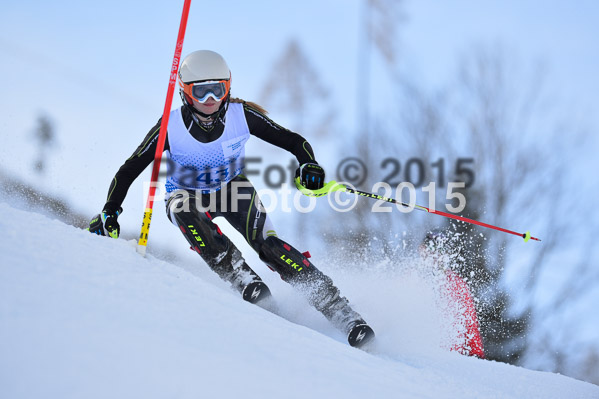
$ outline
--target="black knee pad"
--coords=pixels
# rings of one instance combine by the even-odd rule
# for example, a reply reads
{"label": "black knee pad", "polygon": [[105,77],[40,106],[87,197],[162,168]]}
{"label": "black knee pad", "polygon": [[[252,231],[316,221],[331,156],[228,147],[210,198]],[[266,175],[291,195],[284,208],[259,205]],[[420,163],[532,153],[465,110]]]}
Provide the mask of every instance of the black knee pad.
{"label": "black knee pad", "polygon": [[212,222],[212,218],[208,212],[203,212],[197,208],[193,194],[186,192],[172,194],[167,203],[167,212],[170,220],[177,225],[193,249],[202,256],[211,267],[215,263],[219,263],[221,259],[233,246],[228,237],[224,236],[216,224]]}
{"label": "black knee pad", "polygon": [[306,297],[311,305],[315,306],[317,310],[322,311],[332,301],[336,300],[339,296],[339,290],[335,287],[331,278],[324,274],[310,262],[306,256],[290,245],[276,237],[270,236],[264,241],[259,255],[261,260],[281,275],[282,279],[299,289]]}
{"label": "black knee pad", "polygon": [[266,239],[261,247],[259,255],[261,260],[267,264],[273,269],[280,274],[283,280],[290,282],[303,280],[306,275],[311,274],[313,268],[317,270],[305,256],[296,249],[285,242],[274,236],[266,237]]}
{"label": "black knee pad", "polygon": [[284,241],[274,236],[270,236],[264,241],[259,254],[262,261],[263,261],[273,269],[280,274],[283,280],[293,285],[303,285],[310,291],[317,291],[328,289],[333,286],[332,280],[318,269],[306,256]]}

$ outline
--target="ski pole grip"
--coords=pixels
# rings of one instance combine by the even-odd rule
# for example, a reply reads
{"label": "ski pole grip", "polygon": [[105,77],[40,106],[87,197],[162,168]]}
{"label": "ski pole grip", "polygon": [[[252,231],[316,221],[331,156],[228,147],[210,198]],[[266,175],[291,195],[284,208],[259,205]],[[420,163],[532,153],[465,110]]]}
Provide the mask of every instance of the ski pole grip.
{"label": "ski pole grip", "polygon": [[312,190],[308,189],[302,185],[299,177],[296,177],[294,181],[297,188],[301,193],[307,196],[314,197],[319,197],[324,196],[336,191],[346,191],[346,186],[340,184],[335,181],[331,181],[327,183],[321,188],[317,190]]}

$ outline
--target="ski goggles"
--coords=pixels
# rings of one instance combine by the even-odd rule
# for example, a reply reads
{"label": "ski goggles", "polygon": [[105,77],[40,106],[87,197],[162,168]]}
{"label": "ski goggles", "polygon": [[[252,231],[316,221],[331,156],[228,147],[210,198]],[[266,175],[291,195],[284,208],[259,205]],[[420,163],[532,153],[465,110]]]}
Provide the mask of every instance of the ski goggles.
{"label": "ski goggles", "polygon": [[229,92],[230,86],[230,80],[220,80],[218,81],[208,81],[192,83],[181,83],[184,93],[191,97],[196,101],[203,103],[211,97],[216,101],[220,101],[224,99]]}

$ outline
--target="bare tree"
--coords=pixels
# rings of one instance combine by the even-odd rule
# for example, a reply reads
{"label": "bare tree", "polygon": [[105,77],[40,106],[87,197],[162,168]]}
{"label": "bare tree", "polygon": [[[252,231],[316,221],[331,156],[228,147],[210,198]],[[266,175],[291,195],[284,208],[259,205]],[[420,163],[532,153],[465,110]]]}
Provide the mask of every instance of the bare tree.
{"label": "bare tree", "polygon": [[260,96],[260,100],[264,105],[281,113],[292,115],[293,125],[289,128],[300,133],[309,130],[311,135],[327,135],[330,131],[334,122],[336,113],[334,107],[330,104],[329,92],[320,80],[319,76],[305,52],[297,41],[292,39],[287,44],[282,54],[275,62],[269,75],[271,77],[267,82]]}
{"label": "bare tree", "polygon": [[37,126],[34,132],[34,138],[37,144],[38,150],[37,159],[34,164],[34,169],[37,173],[42,174],[45,172],[46,162],[50,148],[55,144],[56,136],[54,127],[49,117],[45,115],[40,115],[37,119]]}
{"label": "bare tree", "polygon": [[[376,84],[372,85],[372,66],[375,61],[381,62],[393,80],[396,74],[400,51],[399,40],[399,31],[404,21],[403,2],[390,0],[365,0],[362,4],[359,25],[361,39],[358,54],[356,86],[358,90],[356,98],[356,131],[354,139],[346,142],[341,148],[344,158],[349,155],[359,158],[366,167],[367,177],[360,182],[354,181],[346,182],[358,184],[359,189],[371,191],[380,178],[374,171],[378,169],[382,161],[380,157],[381,150],[385,150],[382,132],[385,128],[370,107],[372,86],[381,88],[380,77],[376,79]],[[352,251],[341,251],[340,256],[346,260],[348,265],[354,264],[359,267],[377,260],[394,256],[398,252],[395,237],[397,230],[390,227],[400,225],[396,214],[383,212],[372,212],[374,203],[366,200],[357,201],[350,218],[344,214],[333,215],[335,220],[347,227],[344,231],[339,231],[327,226],[326,236],[330,242],[341,248],[351,247]],[[336,176],[344,181],[344,176]]]}
{"label": "bare tree", "polygon": [[[474,271],[477,277],[473,287],[481,301],[479,308],[483,321],[483,336],[490,358],[520,364],[527,358],[541,354],[546,359],[553,359],[553,370],[563,372],[568,362],[567,340],[572,340],[572,332],[549,330],[549,325],[543,326],[543,321],[588,291],[599,278],[590,272],[592,262],[584,257],[571,267],[550,301],[538,305],[536,298],[541,286],[540,277],[564,247],[576,239],[564,239],[563,231],[572,231],[572,225],[585,223],[574,216],[566,218],[556,214],[556,204],[568,203],[567,195],[572,192],[571,177],[565,173],[577,150],[573,145],[579,136],[578,122],[573,116],[561,113],[547,90],[545,69],[538,63],[527,73],[502,46],[478,46],[471,49],[460,61],[456,81],[446,88],[431,94],[414,83],[401,82],[401,121],[405,134],[402,146],[408,145],[424,158],[440,153],[452,163],[460,157],[471,158],[475,178],[472,186],[462,191],[468,200],[462,215],[496,225],[523,231],[530,228],[542,238],[543,242],[523,244],[518,238],[489,230],[455,224],[454,229],[464,235],[468,271]],[[505,270],[521,277],[506,286]],[[456,168],[450,181],[465,181]],[[438,204],[443,204],[445,192],[438,188]],[[546,339],[532,339],[545,335]]]}
{"label": "bare tree", "polygon": [[[317,137],[321,143],[334,128],[336,117],[336,111],[329,96],[329,91],[321,81],[319,76],[305,52],[296,40],[290,40],[280,56],[273,65],[270,77],[261,94],[261,101],[267,109],[271,109],[280,114],[288,115],[293,122],[288,128],[307,137]],[[309,246],[312,234],[307,230],[306,218],[301,216],[297,218],[296,230],[304,245]]]}

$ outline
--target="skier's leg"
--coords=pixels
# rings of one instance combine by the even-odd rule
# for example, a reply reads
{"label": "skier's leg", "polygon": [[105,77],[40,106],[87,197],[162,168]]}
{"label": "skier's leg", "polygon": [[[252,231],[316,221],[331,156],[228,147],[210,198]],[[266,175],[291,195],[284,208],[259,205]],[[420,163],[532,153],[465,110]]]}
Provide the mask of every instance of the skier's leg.
{"label": "skier's leg", "polygon": [[335,326],[343,331],[348,332],[356,321],[364,322],[361,316],[351,308],[347,299],[341,295],[339,290],[334,284],[331,278],[323,273],[305,256],[292,246],[277,237],[266,237],[259,254],[262,260],[281,275],[282,279],[300,290],[306,297],[311,305],[321,312]]}
{"label": "skier's leg", "polygon": [[167,204],[167,214],[172,223],[177,226],[195,251],[201,256],[211,269],[217,273],[223,280],[230,282],[233,288],[240,292],[245,300],[254,303],[271,295],[270,291],[257,275],[246,263],[237,247],[220,230],[216,224],[212,222],[210,214],[197,208],[195,193],[183,190],[176,190],[169,198]]}
{"label": "skier's leg", "polygon": [[233,188],[229,184],[228,203],[233,210],[231,204],[236,203],[236,212],[225,212],[221,213],[237,231],[241,233],[249,244],[259,255],[262,260],[273,270],[279,273],[283,280],[295,287],[307,298],[309,303],[322,313],[335,326],[349,335],[348,339],[353,346],[359,346],[374,337],[374,333],[366,324],[361,316],[351,308],[347,299],[341,295],[339,290],[330,278],[319,270],[299,251],[277,237],[274,228],[267,215],[255,190],[247,178],[239,175],[232,183],[238,185]]}
{"label": "skier's leg", "polygon": [[251,182],[244,175],[239,175],[224,188],[222,192],[226,195],[227,211],[221,209],[219,216],[225,217],[230,224],[241,234],[249,245],[258,253],[265,238],[272,235],[277,236],[273,226]]}

